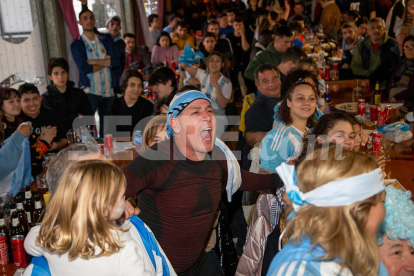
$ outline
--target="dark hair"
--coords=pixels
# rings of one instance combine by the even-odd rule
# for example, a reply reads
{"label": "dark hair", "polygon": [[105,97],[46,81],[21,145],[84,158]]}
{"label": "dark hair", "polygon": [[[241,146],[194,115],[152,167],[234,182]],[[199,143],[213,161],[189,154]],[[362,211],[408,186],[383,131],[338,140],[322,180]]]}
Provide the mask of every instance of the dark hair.
{"label": "dark hair", "polygon": [[295,22],[300,21],[304,21],[304,17],[300,14],[296,15],[295,14],[292,18],[292,23]]}
{"label": "dark hair", "polygon": [[142,83],[142,87],[143,87],[143,83],[144,81],[142,76],[141,73],[136,70],[129,68],[130,69],[125,69],[120,79],[119,85],[122,91],[122,93],[124,93],[127,87],[129,79],[132,77],[136,77],[140,79]]}
{"label": "dark hair", "polygon": [[282,38],[285,37],[291,37],[293,34],[292,30],[289,27],[285,26],[279,26],[275,31],[275,36],[282,37]]}
{"label": "dark hair", "polygon": [[[10,88],[0,88],[0,147],[1,149],[1,144],[4,139],[4,128],[2,122],[2,118],[4,115],[4,113],[2,109],[2,106],[5,100],[8,100],[14,96],[20,98],[20,94],[19,93],[16,89]],[[18,122],[18,120],[15,121]],[[15,116],[18,117],[20,116]]]}
{"label": "dark hair", "polygon": [[301,34],[303,32],[303,28],[301,24],[300,23],[296,21],[292,21],[289,26],[292,30],[293,31],[297,34]]}
{"label": "dark hair", "polygon": [[326,114],[319,118],[317,122],[314,126],[312,133],[313,134],[317,137],[321,135],[327,135],[328,132],[334,127],[337,122],[342,121],[349,122],[352,126],[354,123],[351,117],[345,113],[343,112],[335,112],[327,114]]}
{"label": "dark hair", "polygon": [[273,20],[277,20],[278,16],[278,12],[277,14],[275,11],[270,11],[269,13],[272,21]]}
{"label": "dark hair", "polygon": [[93,15],[94,13],[92,11],[87,8],[83,9],[82,9],[80,13],[78,15],[79,21],[81,16],[83,13],[90,11],[88,12],[91,12]]}
{"label": "dark hair", "polygon": [[215,33],[209,32],[208,32],[204,35],[203,40],[208,37],[213,37],[215,40],[216,38],[214,34]]}
{"label": "dark hair", "polygon": [[267,64],[262,64],[257,67],[254,72],[254,76],[256,84],[257,83],[259,83],[259,73],[264,73],[262,72],[274,70],[277,74],[279,77],[279,72],[277,68],[277,67],[272,64],[266,63]]}
{"label": "dark hair", "polygon": [[18,89],[18,92],[21,97],[24,94],[32,94],[34,93],[40,95],[38,88],[33,84],[29,83],[25,83],[21,85],[20,85]]}
{"label": "dark hair", "polygon": [[177,93],[189,91],[194,90],[199,91],[199,90],[196,86],[192,85],[186,85],[184,86],[177,91]]}
{"label": "dark hair", "polygon": [[243,17],[238,16],[238,17],[235,18],[235,22],[239,23],[243,23]]}
{"label": "dark hair", "polygon": [[403,42],[403,47],[405,43],[409,41],[414,41],[414,35],[410,35],[406,37]]}
{"label": "dark hair", "polygon": [[303,3],[300,1],[297,2],[296,3],[295,1],[294,6],[299,5],[303,7],[304,7]]}
{"label": "dark hair", "polygon": [[168,17],[168,21],[170,24],[173,20],[174,22],[174,19],[178,17],[179,19],[180,17],[179,16],[173,13],[174,14],[170,14]]}
{"label": "dark hair", "polygon": [[267,46],[273,39],[273,32],[270,30],[265,30],[261,32],[260,33],[258,38],[258,42],[262,44],[263,46],[267,47]]}
{"label": "dark hair", "polygon": [[123,39],[126,39],[127,37],[136,39],[136,36],[134,34],[130,33],[126,33],[123,35]]}
{"label": "dark hair", "polygon": [[224,17],[227,17],[227,15],[225,15],[222,13],[218,13],[217,18],[219,20]]}
{"label": "dark hair", "polygon": [[172,84],[171,83],[172,88],[177,86],[177,82],[176,77],[174,72],[171,68],[165,67],[160,67],[153,71],[153,73],[149,76],[148,83],[151,86],[161,83],[165,85],[166,83],[167,85],[168,80],[171,80]]}
{"label": "dark hair", "polygon": [[227,10],[227,13],[232,13],[236,14],[236,10],[232,8],[231,8]]}
{"label": "dark hair", "polygon": [[148,20],[150,27],[151,25],[151,23],[153,23],[154,18],[158,18],[160,17],[156,14],[152,14],[148,16]]}
{"label": "dark hair", "polygon": [[[311,87],[314,92],[316,97],[318,96],[316,88],[312,85],[310,83],[304,82],[298,80],[292,84],[287,91],[287,92],[278,110],[278,116],[282,122],[283,122],[287,125],[291,125],[293,121],[290,115],[290,109],[287,105],[287,100],[293,101],[292,100],[292,95],[294,91],[298,86],[305,85]],[[307,124],[305,125],[309,128],[313,128],[317,120],[317,119],[314,113],[307,120]]]}
{"label": "dark hair", "polygon": [[213,14],[211,14],[207,16],[207,21],[210,20],[210,21],[213,20],[214,21],[218,18]]}
{"label": "dark hair", "polygon": [[357,31],[357,25],[353,22],[346,22],[341,26],[341,30],[347,28],[351,28],[355,31]]}
{"label": "dark hair", "polygon": [[219,26],[219,23],[217,21],[214,20],[210,21],[207,25],[207,29],[210,27],[208,26],[215,25]]}
{"label": "dark hair", "polygon": [[356,22],[357,27],[358,27],[363,24],[368,24],[368,20],[367,17],[363,16],[361,18],[360,16]]}
{"label": "dark hair", "polygon": [[164,36],[168,37],[169,41],[169,46],[172,46],[173,44],[170,36],[168,32],[162,31],[160,34],[160,35],[157,40],[156,45],[161,47],[160,42],[159,44],[160,39]]}
{"label": "dark hair", "polygon": [[[160,98],[159,99],[155,101],[154,106],[154,110],[153,115],[160,115],[161,113],[161,107],[164,105],[166,105],[168,108],[176,93],[172,93],[168,95],[168,96]],[[177,93],[180,92],[184,92],[182,91],[177,91]],[[184,87],[180,89],[182,89],[187,86],[182,86]],[[198,88],[194,89],[197,90],[197,89]],[[185,91],[187,91],[186,89]]]}
{"label": "dark hair", "polygon": [[177,23],[176,28],[178,28],[179,27],[188,29],[188,25],[185,21],[181,21]]}
{"label": "dark hair", "polygon": [[318,80],[315,75],[314,75],[310,72],[306,70],[299,69],[295,69],[291,71],[286,75],[281,87],[281,96],[284,97],[287,93],[291,85],[296,82],[300,79],[311,78],[315,84],[316,86],[317,93],[319,96],[319,89]]}
{"label": "dark hair", "polygon": [[48,62],[48,75],[52,75],[53,69],[53,68],[58,67],[64,68],[63,69],[67,72],[65,73],[69,73],[69,65],[66,59],[65,59],[61,57],[59,58],[51,58]]}
{"label": "dark hair", "polygon": [[350,11],[348,10],[344,12],[344,14],[348,14],[346,15],[351,16],[355,18],[355,19],[359,17],[359,13],[356,11],[354,10]]}
{"label": "dark hair", "polygon": [[213,51],[207,58],[207,71],[208,69],[208,64],[211,57],[215,55],[220,57],[221,62],[224,64],[220,71],[226,78],[230,79],[230,75],[228,65],[228,60],[226,56],[225,56],[221,53],[217,51]]}
{"label": "dark hair", "polygon": [[295,63],[303,58],[307,58],[307,56],[305,52],[298,46],[291,46],[291,47],[287,49],[282,58],[282,63],[287,63],[285,62],[291,61],[294,63]]}

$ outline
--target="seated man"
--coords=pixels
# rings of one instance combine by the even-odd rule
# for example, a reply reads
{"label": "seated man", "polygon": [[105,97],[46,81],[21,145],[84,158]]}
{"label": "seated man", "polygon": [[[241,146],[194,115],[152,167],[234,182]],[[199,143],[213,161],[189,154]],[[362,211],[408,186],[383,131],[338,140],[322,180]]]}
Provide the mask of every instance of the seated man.
{"label": "seated man", "polygon": [[184,48],[188,43],[193,50],[195,47],[195,42],[193,37],[189,35],[188,34],[188,25],[185,21],[181,21],[177,23],[176,32],[178,35],[174,37],[173,41],[177,46],[180,51],[180,54],[183,54]]}
{"label": "seated man", "polygon": [[343,63],[342,65],[342,69],[350,69],[352,61],[353,56],[359,43],[365,39],[363,37],[358,35],[358,29],[355,23],[353,22],[347,22],[343,24],[341,28],[343,41],[342,44],[343,54],[342,59]]}
{"label": "seated man", "polygon": [[49,152],[62,149],[67,145],[66,132],[67,130],[61,120],[61,117],[54,111],[41,106],[42,98],[36,86],[32,84],[26,83],[20,86],[18,90],[21,96],[22,114],[23,121],[31,121],[33,129],[29,139],[29,141],[31,152],[32,174],[34,178],[42,172],[43,168],[42,164],[43,160],[43,155]]}
{"label": "seated man", "polygon": [[220,36],[225,36],[230,33],[234,32],[234,30],[233,26],[230,26],[228,22],[228,18],[226,14],[220,13],[217,15],[217,19],[220,25]]}
{"label": "seated man", "polygon": [[386,84],[394,69],[399,60],[399,54],[397,44],[396,46],[396,41],[388,36],[385,30],[385,23],[383,19],[379,18],[373,18],[368,23],[368,35],[363,42],[360,42],[353,57],[351,67],[354,75],[358,76],[360,78],[369,78],[370,82],[373,83],[379,81],[381,85]]}
{"label": "seated man", "polygon": [[[159,18],[157,14],[150,14],[152,15],[148,16],[148,20],[150,28],[150,33],[151,37],[152,45],[155,46],[158,39],[161,33],[159,29]],[[152,52],[152,48],[151,46],[151,50]]]}
{"label": "seated man", "polygon": [[277,67],[279,71],[280,75],[280,79],[283,84],[286,75],[294,68],[296,63],[300,60],[307,57],[306,53],[299,47],[297,46],[292,46],[283,54],[282,61]]}
{"label": "seated man", "polygon": [[281,26],[276,29],[274,42],[270,43],[265,50],[258,55],[250,62],[245,71],[244,75],[247,79],[254,80],[254,73],[257,67],[262,64],[268,63],[277,66],[281,63],[282,57],[284,52],[291,46],[293,33],[289,27]]}
{"label": "seated man", "polygon": [[164,28],[163,30],[171,35],[176,27],[177,23],[181,21],[181,19],[178,15],[174,14],[172,14],[168,16],[168,21],[169,25]]}
{"label": "seated man", "polygon": [[214,34],[209,32],[207,32],[204,37],[201,43],[203,44],[200,44],[204,47],[200,47],[200,50],[203,54],[205,58],[205,59],[215,50],[216,42],[216,38]]}
{"label": "seated man", "polygon": [[306,27],[311,28],[312,26],[311,22],[308,16],[303,13],[304,12],[304,8],[303,3],[299,1],[294,3],[294,9],[293,7],[294,13],[294,15],[290,16],[287,22],[288,22],[288,25],[291,25],[289,24],[295,20],[292,19],[298,19],[298,15],[302,18],[303,24],[304,22],[303,27],[308,26]]}
{"label": "seated man", "polygon": [[[207,33],[212,33],[214,34],[216,43],[214,49],[215,50],[221,53],[227,57],[230,61],[232,61],[234,57],[233,52],[230,41],[226,38],[224,37],[220,37],[220,33],[219,24],[217,21],[213,20],[207,24]],[[199,50],[204,53],[203,51],[204,47],[203,43],[200,43],[198,47]]]}
{"label": "seated man", "polygon": [[178,89],[177,86],[177,80],[175,74],[172,70],[171,68],[165,67],[159,67],[149,76],[148,83],[149,86],[152,86],[153,90],[153,91],[157,96],[157,98],[161,98],[169,96],[171,94],[176,94]]}
{"label": "seated man", "polygon": [[340,24],[341,12],[334,0],[320,0],[320,3],[323,9],[321,15],[319,24],[320,23],[323,27],[323,31],[325,35],[332,39],[337,40],[337,33],[340,29]]}
{"label": "seated man", "polygon": [[261,52],[265,50],[268,45],[273,41],[273,32],[269,30],[264,30],[259,34],[259,38],[257,42],[255,44],[251,51],[250,57],[250,61],[252,61],[254,58],[256,56]]}
{"label": "seated man", "polygon": [[125,51],[126,55],[125,65],[125,69],[132,69],[139,70],[151,65],[151,60],[150,56],[148,52],[145,48],[140,46],[140,47],[136,46],[136,38],[134,34],[130,33],[125,33],[123,37],[126,45]]}
{"label": "seated man", "polygon": [[386,194],[386,199],[384,204],[386,215],[384,220],[379,227],[377,235],[379,247],[379,256],[380,260],[385,267],[389,276],[410,275],[414,275],[414,233],[413,229],[414,219],[414,204],[411,198],[411,192],[405,192],[391,185],[390,185],[385,188]]}

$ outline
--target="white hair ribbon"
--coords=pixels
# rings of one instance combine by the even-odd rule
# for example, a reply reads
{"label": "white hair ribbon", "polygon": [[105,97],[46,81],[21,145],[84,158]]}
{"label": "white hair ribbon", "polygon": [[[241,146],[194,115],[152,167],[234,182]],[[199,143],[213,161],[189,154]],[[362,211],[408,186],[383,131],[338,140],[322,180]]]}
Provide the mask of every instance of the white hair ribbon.
{"label": "white hair ribbon", "polygon": [[356,202],[362,201],[375,195],[384,190],[384,180],[380,167],[370,172],[336,181],[329,182],[307,193],[300,191],[296,183],[295,167],[282,162],[282,164],[275,169],[286,186],[287,194],[293,203],[294,210],[297,212],[303,204],[308,204],[321,207],[348,206]]}

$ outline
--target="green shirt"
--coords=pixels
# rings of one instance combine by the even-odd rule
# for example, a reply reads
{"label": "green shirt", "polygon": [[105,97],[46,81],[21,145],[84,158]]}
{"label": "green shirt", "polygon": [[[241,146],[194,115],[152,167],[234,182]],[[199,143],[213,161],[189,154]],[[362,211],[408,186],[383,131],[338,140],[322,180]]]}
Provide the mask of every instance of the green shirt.
{"label": "green shirt", "polygon": [[258,54],[249,64],[246,70],[245,71],[244,76],[249,79],[254,81],[254,72],[259,65],[268,63],[269,64],[273,64],[271,65],[277,66],[281,63],[282,59],[283,53],[278,52],[274,47],[274,42],[273,42],[268,45],[266,49]]}

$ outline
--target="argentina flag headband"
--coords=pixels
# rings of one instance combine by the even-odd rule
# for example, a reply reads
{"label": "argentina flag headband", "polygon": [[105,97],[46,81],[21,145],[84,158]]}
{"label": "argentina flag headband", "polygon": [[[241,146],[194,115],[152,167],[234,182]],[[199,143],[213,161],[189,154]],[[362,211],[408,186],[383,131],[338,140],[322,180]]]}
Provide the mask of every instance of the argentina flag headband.
{"label": "argentina flag headband", "polygon": [[384,180],[380,167],[370,172],[335,181],[329,182],[309,192],[305,193],[302,192],[297,185],[296,180],[295,167],[282,162],[282,164],[275,169],[285,184],[287,194],[292,201],[295,212],[299,211],[303,205],[308,204],[320,207],[325,207],[348,206],[356,202],[364,200],[384,191]]}

